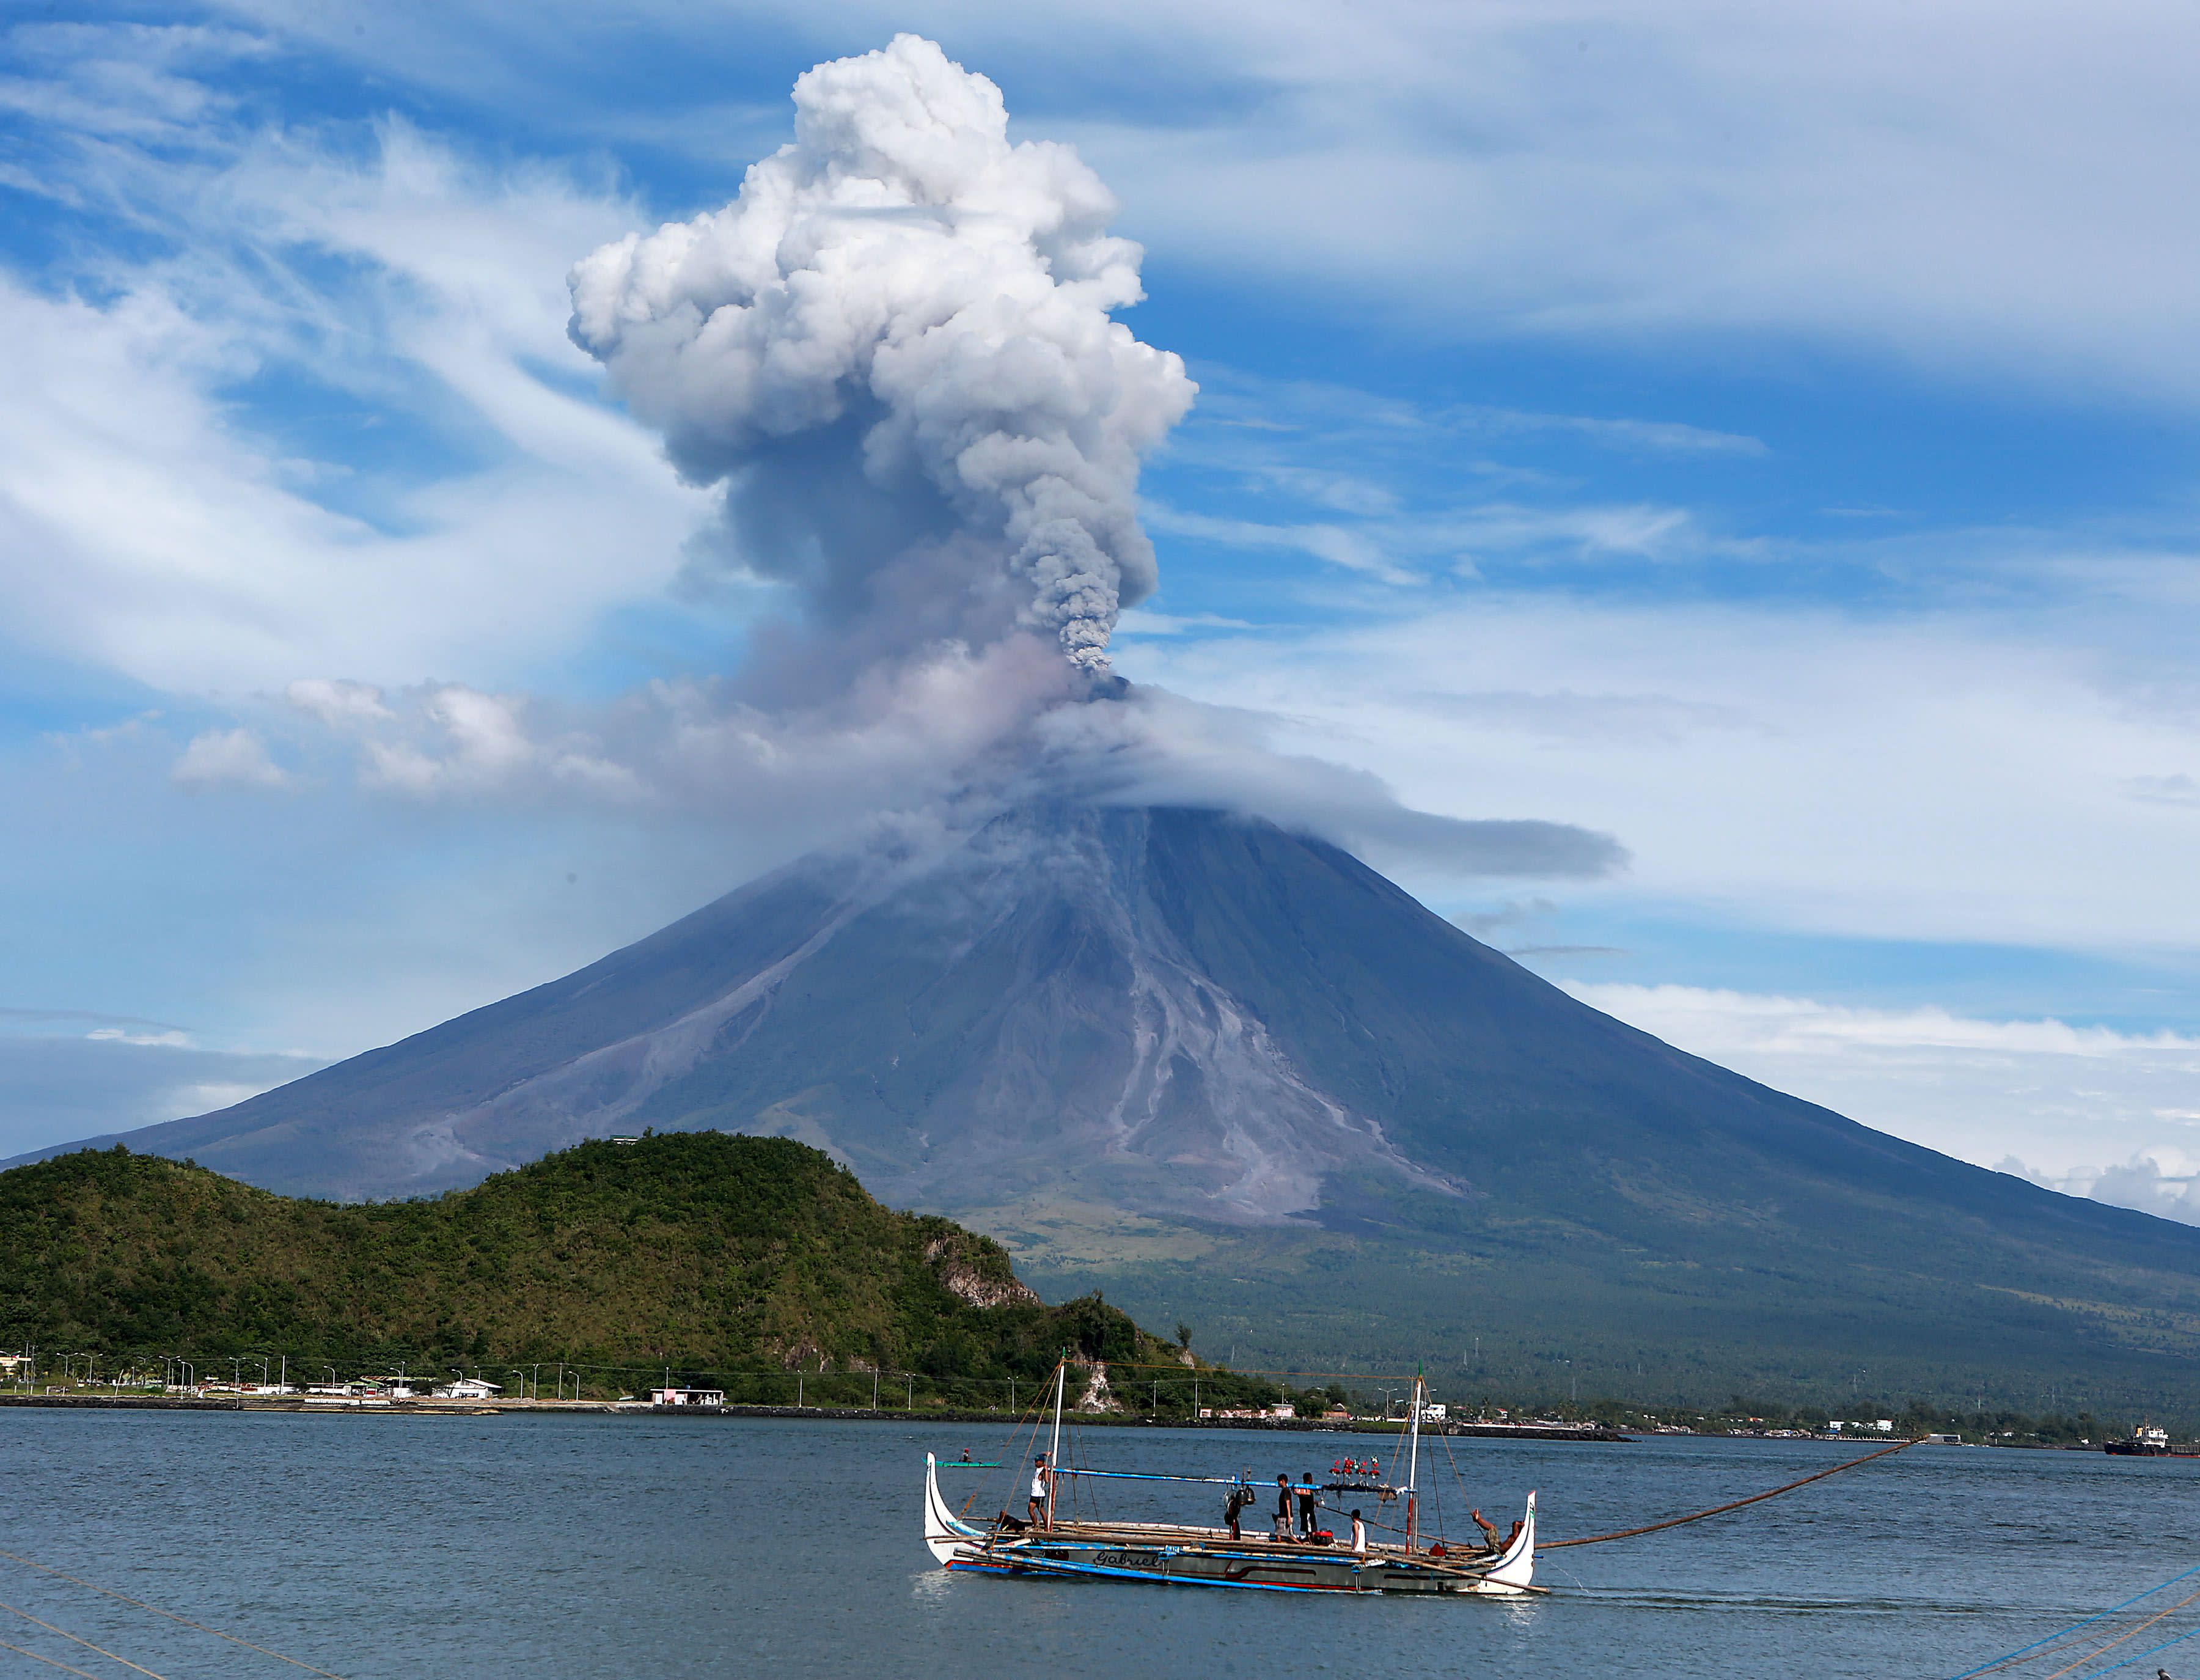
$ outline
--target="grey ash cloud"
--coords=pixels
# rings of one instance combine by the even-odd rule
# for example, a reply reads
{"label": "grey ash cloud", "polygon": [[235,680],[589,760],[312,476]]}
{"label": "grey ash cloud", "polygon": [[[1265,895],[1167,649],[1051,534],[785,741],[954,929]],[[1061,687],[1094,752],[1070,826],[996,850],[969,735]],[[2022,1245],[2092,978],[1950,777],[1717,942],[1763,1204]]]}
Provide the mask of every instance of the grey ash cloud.
{"label": "grey ash cloud", "polygon": [[736,200],[719,210],[601,248],[573,270],[571,337],[602,362],[633,413],[663,432],[671,460],[691,482],[726,485],[726,549],[756,574],[793,587],[809,618],[871,654],[953,641],[981,645],[1018,632],[1050,638],[1075,667],[1101,671],[1118,612],[1154,589],[1156,558],[1136,515],[1138,462],[1189,407],[1194,390],[1178,357],[1139,342],[1111,313],[1141,300],[1140,248],[1107,231],[1117,201],[1070,149],[1044,141],[1010,143],[1000,91],[922,38],[904,34],[882,50],[817,66],[795,84],[795,141],[750,168]]}

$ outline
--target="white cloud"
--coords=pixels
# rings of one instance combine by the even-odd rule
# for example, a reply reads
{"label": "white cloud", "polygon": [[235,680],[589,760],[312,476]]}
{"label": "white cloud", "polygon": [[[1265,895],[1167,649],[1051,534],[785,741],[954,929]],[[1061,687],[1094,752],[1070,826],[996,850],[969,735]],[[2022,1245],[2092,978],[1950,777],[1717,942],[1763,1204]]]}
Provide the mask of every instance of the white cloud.
{"label": "white cloud", "polygon": [[[1470,336],[1530,332],[1624,342],[1745,331],[1836,342],[1969,372],[2200,396],[2200,300],[2185,278],[2200,266],[2200,139],[2185,120],[2200,15],[2144,0],[2088,5],[1811,0],[1776,6],[1686,0],[1651,9],[1606,0],[1530,8],[1500,0],[1359,8],[1347,26],[1315,0],[1224,0],[1193,11],[1158,0],[1056,9],[1036,32],[1024,8],[981,0],[954,9],[952,43],[1009,89],[1062,86],[1066,66],[1149,67],[1112,102],[1079,97],[1073,122],[1040,113],[1050,132],[1074,139],[1132,205],[1131,230],[1168,261],[1410,314],[1420,328]],[[372,67],[376,73],[538,114],[546,85],[559,85],[581,128],[635,120],[603,101],[600,55],[681,53],[737,74],[760,23],[838,51],[906,26],[908,11],[875,0],[749,0],[714,26],[675,0],[626,6],[616,43],[582,0],[544,0],[523,54],[509,50],[510,13],[494,4],[393,0],[361,35],[338,13],[289,0],[226,0],[228,11]],[[680,146],[725,132],[714,81],[711,94],[658,114],[657,143]]]}
{"label": "white cloud", "polygon": [[[237,694],[339,670],[376,682],[418,682],[457,670],[491,679],[582,642],[607,610],[661,594],[704,504],[670,477],[647,433],[585,395],[592,365],[564,338],[563,272],[572,254],[626,225],[631,207],[541,169],[479,170],[401,123],[389,123],[372,156],[354,161],[276,131],[249,137],[209,127],[202,151],[180,158],[98,142],[100,182],[148,237],[174,239],[173,256],[96,269],[85,290],[39,289],[0,273],[0,383],[12,395],[0,418],[0,583],[9,594],[11,637],[172,692]],[[357,419],[356,450],[325,467],[261,435],[232,393],[266,373],[303,377]],[[466,441],[437,469],[373,471],[354,483],[378,436],[424,426]]]}
{"label": "white cloud", "polygon": [[180,1030],[138,1031],[111,1027],[94,1029],[85,1035],[88,1041],[116,1043],[143,1047],[196,1048],[192,1037]]}
{"label": "white cloud", "polygon": [[[1553,11],[1485,3],[1362,10],[1347,32],[1314,5],[1240,6],[1202,16],[1212,58],[1267,93],[1191,126],[1102,118],[1075,132],[1138,207],[1137,230],[1161,252],[1238,274],[1259,268],[1327,290],[1401,304],[1429,326],[1470,336],[1522,333],[1621,339],[1739,330],[1830,340],[1951,368],[2200,396],[2200,303],[2180,279],[2200,258],[2200,214],[2180,184],[2200,162],[2200,144],[2182,123],[2182,67],[2200,47],[2200,20],[2174,8],[2133,3],[2091,8],[1798,4],[1769,9],[1705,0],[1646,10],[1606,0]],[[1142,8],[1125,33],[1165,29],[1162,13]]]}
{"label": "white cloud", "polygon": [[1692,1053],[1913,1142],[2069,1191],[2200,1224],[2200,1197],[2191,1196],[2189,1177],[2200,1165],[2200,1038],[2166,1032],[2133,1033],[2047,1019],[1998,1020],[1966,1017],[1937,1007],[1892,1010],[1828,1004],[1813,999],[1692,987],[1567,981],[1565,987],[1579,999]]}
{"label": "white cloud", "polygon": [[107,1034],[70,1037],[0,1031],[0,1157],[208,1111],[301,1076],[323,1064],[317,1057],[209,1050],[175,1041],[182,1034]]}
{"label": "white cloud", "polygon": [[1355,530],[1326,522],[1284,525],[1202,514],[1150,501],[1146,506],[1147,521],[1157,530],[1249,548],[1287,549],[1302,552],[1347,570],[1360,572],[1392,585],[1410,585],[1425,581],[1419,573],[1395,565],[1385,553],[1378,536],[1366,530]]}
{"label": "white cloud", "polygon": [[590,738],[572,735],[547,740],[535,740],[527,726],[525,697],[485,694],[459,684],[441,685],[421,697],[418,712],[431,734],[431,743],[424,746],[413,740],[368,740],[363,744],[368,785],[415,797],[531,793],[563,786],[596,798],[630,799],[642,785],[631,768],[607,759]]}
{"label": "white cloud", "polygon": [[1837,1054],[1846,1049],[1942,1051],[2098,1058],[2161,1052],[2174,1056],[2187,1068],[2200,1056],[2200,1039],[2162,1031],[2137,1035],[2100,1027],[2075,1027],[2055,1019],[1997,1021],[1963,1017],[1935,1006],[1899,1010],[1829,1005],[1805,998],[1682,986],[1576,984],[1568,988],[1595,1006],[1666,1037],[1653,1020],[1696,1038],[1715,1033],[1752,1053],[1776,1056]]}
{"label": "white cloud", "polygon": [[2188,888],[2197,830],[2191,805],[2128,797],[2132,777],[2174,773],[2200,760],[2200,740],[2174,649],[2095,651],[2080,637],[2110,635],[2080,607],[2030,618],[1984,610],[1875,618],[1810,607],[1602,603],[1486,591],[1404,606],[1371,594],[1337,599],[1331,620],[1312,629],[1136,640],[1122,655],[1126,673],[1208,703],[1270,714],[1278,747],[1370,770],[1414,808],[1459,815],[1536,814],[1619,836],[1634,857],[1629,875],[1598,893],[1688,920],[1895,940],[1947,940],[2118,953],[2200,951],[2200,910]]}
{"label": "white cloud", "polygon": [[194,791],[221,787],[280,787],[290,779],[271,758],[263,742],[249,730],[240,728],[202,733],[192,739],[170,773],[178,786]]}
{"label": "white cloud", "polygon": [[291,705],[319,719],[323,723],[334,727],[390,720],[394,715],[385,703],[382,691],[372,685],[340,680],[306,678],[287,684],[284,695]]}

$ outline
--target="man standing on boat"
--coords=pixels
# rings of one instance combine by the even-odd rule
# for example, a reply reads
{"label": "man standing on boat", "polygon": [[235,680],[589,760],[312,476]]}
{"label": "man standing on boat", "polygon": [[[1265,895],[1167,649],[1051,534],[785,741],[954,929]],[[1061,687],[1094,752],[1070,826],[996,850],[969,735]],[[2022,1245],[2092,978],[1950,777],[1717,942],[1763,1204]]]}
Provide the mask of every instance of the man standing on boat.
{"label": "man standing on boat", "polygon": [[1360,1510],[1356,1508],[1350,1513],[1351,1528],[1351,1548],[1355,1554],[1364,1555],[1367,1549],[1366,1529]]}
{"label": "man standing on boat", "polygon": [[1278,1490],[1278,1503],[1273,1528],[1273,1537],[1277,1541],[1288,1542],[1292,1538],[1293,1492],[1288,1474],[1279,1473],[1276,1478]]}
{"label": "man standing on boat", "polygon": [[1047,1455],[1043,1453],[1035,1457],[1027,1506],[1027,1516],[1030,1525],[1034,1527],[1047,1526],[1050,1472]]}
{"label": "man standing on boat", "polygon": [[1318,1532],[1319,1490],[1312,1475],[1308,1473],[1295,1490],[1298,1508],[1299,1531],[1302,1537],[1310,1537]]}
{"label": "man standing on boat", "polygon": [[1256,1502],[1256,1496],[1249,1487],[1240,1485],[1232,1489],[1226,1501],[1226,1518],[1231,1539],[1238,1542],[1243,1539],[1240,1525],[1242,1513]]}

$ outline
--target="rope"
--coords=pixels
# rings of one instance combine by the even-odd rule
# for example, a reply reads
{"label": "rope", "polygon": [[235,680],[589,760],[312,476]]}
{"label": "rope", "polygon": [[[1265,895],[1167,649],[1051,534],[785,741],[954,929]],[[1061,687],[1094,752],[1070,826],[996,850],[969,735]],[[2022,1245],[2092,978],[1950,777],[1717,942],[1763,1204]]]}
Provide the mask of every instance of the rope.
{"label": "rope", "polygon": [[2200,1629],[2194,1629],[2163,1642],[2146,1650],[2119,1660],[2098,1672],[2105,1673],[2152,1657],[2162,1651],[2200,1635]]}
{"label": "rope", "polygon": [[1773,1490],[1690,1514],[1641,1526],[1587,1537],[1539,1542],[1538,1551],[1630,1538],[1698,1521],[1764,1501],[1921,1443],[1913,1440],[1858,1457]]}
{"label": "rope", "polygon": [[[1011,1422],[1002,1466],[1009,1478],[1006,1499],[998,1508],[1006,1509],[1012,1504],[1017,1474],[1022,1461],[1021,1451],[1013,1450],[1017,1433],[1023,1429],[1025,1419],[1031,1419],[1034,1442],[1039,1421],[1040,1402],[1036,1401]],[[993,1484],[988,1478],[974,1486],[958,1510],[957,1515],[965,1520],[968,1519],[972,1507]]]}
{"label": "rope", "polygon": [[0,1649],[9,1650],[62,1670],[67,1672],[81,1677],[83,1680],[101,1680],[101,1677],[92,1676],[87,1671],[28,1649],[1,1640]]}
{"label": "rope", "polygon": [[2059,1680],[2110,1649],[2133,1637],[2144,1630],[2197,1600],[2200,1600],[2200,1591],[2196,1591],[2136,1624],[2128,1630],[2045,1677],[2044,1680]]}
{"label": "rope", "polygon": [[1952,1680],[1969,1680],[2004,1667],[2087,1626],[2115,1614],[2199,1572],[2200,1566],[2195,1566],[2167,1581],[2142,1592],[1998,1659],[1952,1677]]}
{"label": "rope", "polygon": [[12,1605],[0,1603],[0,1607],[58,1636],[71,1641],[138,1673],[150,1677],[150,1680],[164,1680],[164,1677],[81,1637],[41,1619]]}
{"label": "rope", "polygon": [[0,1556],[35,1569],[184,1625],[281,1661],[329,1680],[343,1680],[331,1672],[143,1602],[120,1593],[93,1583],[10,1552],[0,1550]]}

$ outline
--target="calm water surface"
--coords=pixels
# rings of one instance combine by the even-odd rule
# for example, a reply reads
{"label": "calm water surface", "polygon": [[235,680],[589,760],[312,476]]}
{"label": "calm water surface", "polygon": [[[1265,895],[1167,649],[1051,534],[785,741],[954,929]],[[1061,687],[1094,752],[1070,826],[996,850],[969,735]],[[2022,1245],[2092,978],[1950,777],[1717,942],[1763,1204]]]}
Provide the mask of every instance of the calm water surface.
{"label": "calm water surface", "polygon": [[[78,1414],[0,1410],[3,1546],[347,1676],[1314,1676],[1947,1677],[2200,1561],[2200,1462],[1927,1446],[1736,1515],[1639,1540],[1549,1554],[1538,1577],[1558,1593],[1528,1603],[1309,1598],[1187,1589],[951,1579],[933,1566],[917,1537],[922,1451],[1000,1456],[1001,1431],[984,1427],[629,1418]],[[1453,1442],[1462,1484],[1501,1526],[1540,1489],[1545,1538],[1605,1531],[1704,1507],[1804,1475],[1852,1449],[1810,1443],[1658,1440],[1621,1446]],[[0,1560],[4,1601],[89,1637],[173,1680],[299,1673]],[[1087,1462],[1200,1473],[1316,1472],[1364,1443],[1333,1435],[1089,1431]],[[117,1676],[127,1672],[2,1613],[0,1638]],[[1439,1447],[1436,1471],[1451,1527],[1470,1527]],[[60,1671],[0,1650],[0,1676]],[[1173,1508],[1187,1518],[1220,1504],[1202,1488]],[[1159,1513],[1135,1496],[1111,1496],[1115,1515]]]}

